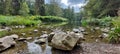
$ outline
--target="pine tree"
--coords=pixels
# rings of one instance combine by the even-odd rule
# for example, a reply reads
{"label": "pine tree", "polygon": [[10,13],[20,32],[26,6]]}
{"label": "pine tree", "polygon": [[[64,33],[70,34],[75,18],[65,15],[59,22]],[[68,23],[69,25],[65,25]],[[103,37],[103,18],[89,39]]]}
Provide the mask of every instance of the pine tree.
{"label": "pine tree", "polygon": [[27,16],[29,12],[29,9],[27,4],[25,0],[23,0],[22,2],[21,0],[20,7],[19,14],[25,16]]}
{"label": "pine tree", "polygon": [[35,0],[35,14],[38,15],[44,16],[45,14],[45,6],[44,2],[45,4],[44,0]]}
{"label": "pine tree", "polygon": [[63,14],[61,6],[60,8],[59,0],[50,0],[50,4],[48,4],[46,10],[47,8],[47,11],[48,15],[55,16],[60,16],[60,18]]}
{"label": "pine tree", "polygon": [[12,0],[5,0],[4,7],[4,14],[6,15],[10,15],[12,10],[11,4]]}
{"label": "pine tree", "polygon": [[12,0],[12,15],[19,15],[20,5],[20,1],[23,1],[21,0]]}
{"label": "pine tree", "polygon": [[5,8],[4,4],[4,0],[0,0],[0,14],[3,14],[4,12],[4,8]]}

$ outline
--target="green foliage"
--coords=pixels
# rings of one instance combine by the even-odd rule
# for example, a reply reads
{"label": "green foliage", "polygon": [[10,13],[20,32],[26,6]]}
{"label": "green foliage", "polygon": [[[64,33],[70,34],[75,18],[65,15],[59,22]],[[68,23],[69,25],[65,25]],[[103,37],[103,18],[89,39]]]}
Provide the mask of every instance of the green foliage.
{"label": "green foliage", "polygon": [[120,0],[114,0],[116,1],[112,0],[88,0],[87,6],[86,4],[84,8],[84,9],[87,14],[84,15],[93,17],[97,18],[96,17],[100,18],[106,16],[117,16],[117,9],[119,9],[120,5]]}
{"label": "green foliage", "polygon": [[43,22],[63,22],[68,20],[65,18],[54,16],[37,16],[33,19],[37,20],[41,20]]}
{"label": "green foliage", "polygon": [[44,0],[35,0],[35,9],[34,10],[36,15],[46,16],[45,15],[45,6],[44,2],[45,4]]}
{"label": "green foliage", "polygon": [[[63,10],[63,17],[64,17],[70,20],[70,21],[74,21],[72,20],[76,18],[75,17],[74,8],[72,7],[71,9],[70,5],[68,8],[64,9]],[[79,16],[78,18],[80,18]]]}
{"label": "green foliage", "polygon": [[29,12],[29,10],[28,6],[26,2],[22,2],[24,3],[21,3],[21,7],[19,11],[19,14],[23,16],[27,16]]}
{"label": "green foliage", "polygon": [[113,42],[116,43],[120,43],[119,40],[120,42],[119,37],[120,39],[120,18],[116,18],[118,19],[114,19],[112,22],[115,28],[115,30],[114,31],[110,31],[109,36],[109,41],[113,43]]}
{"label": "green foliage", "polygon": [[82,20],[81,23],[82,26],[86,27],[88,24],[89,23],[85,20]]}
{"label": "green foliage", "polygon": [[49,16],[57,16],[61,17],[63,13],[61,6],[60,8],[59,0],[50,0],[50,4],[46,4],[46,15]]}
{"label": "green foliage", "polygon": [[24,25],[28,26],[35,25],[39,24],[41,21],[33,20],[31,20],[28,18],[23,17],[19,16],[2,16],[1,14],[0,19],[0,24],[4,26],[7,25],[7,26],[14,25]]}
{"label": "green foliage", "polygon": [[99,26],[112,26],[112,22],[111,24],[112,20],[113,17],[104,17],[100,19],[94,18],[83,19],[82,21],[82,25],[85,26],[86,25]]}
{"label": "green foliage", "polygon": [[0,31],[0,37],[2,37],[6,35],[7,34],[9,33],[6,31]]}
{"label": "green foliage", "polygon": [[4,5],[4,10],[1,10],[5,12],[2,12],[6,15],[10,15],[12,11],[12,6],[11,8],[12,4],[11,6],[12,0],[7,0],[3,3],[5,4],[1,4]]}
{"label": "green foliage", "polygon": [[120,35],[119,37],[120,31],[120,26],[118,29],[117,27],[114,31],[110,31],[109,34],[109,35],[108,39],[110,43],[119,43],[119,41]]}

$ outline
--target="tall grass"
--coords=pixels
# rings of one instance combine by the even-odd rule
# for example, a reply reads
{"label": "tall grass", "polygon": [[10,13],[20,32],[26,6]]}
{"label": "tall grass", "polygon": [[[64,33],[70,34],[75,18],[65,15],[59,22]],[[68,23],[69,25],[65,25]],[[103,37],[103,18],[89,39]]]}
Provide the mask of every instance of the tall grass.
{"label": "tall grass", "polygon": [[120,35],[120,17],[116,17],[118,18],[113,19],[112,23],[115,28],[115,30],[114,31],[110,31],[109,36],[109,41],[112,43],[120,43],[120,39],[119,41]]}
{"label": "tall grass", "polygon": [[4,16],[0,15],[0,25],[4,26],[17,25],[23,25],[27,26],[36,25],[42,22],[39,20],[40,21],[36,20],[32,20],[26,17],[18,16]]}

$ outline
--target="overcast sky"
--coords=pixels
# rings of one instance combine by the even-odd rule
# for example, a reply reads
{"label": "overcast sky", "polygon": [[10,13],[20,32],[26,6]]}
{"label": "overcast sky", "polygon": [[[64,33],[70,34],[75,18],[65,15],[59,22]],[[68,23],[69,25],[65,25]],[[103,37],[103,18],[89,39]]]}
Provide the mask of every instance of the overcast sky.
{"label": "overcast sky", "polygon": [[[85,5],[85,0],[61,0],[61,2],[60,2],[62,7],[65,8],[69,6],[74,7],[75,11],[75,12],[79,12],[80,7]],[[46,3],[49,3],[49,0],[45,0]]]}

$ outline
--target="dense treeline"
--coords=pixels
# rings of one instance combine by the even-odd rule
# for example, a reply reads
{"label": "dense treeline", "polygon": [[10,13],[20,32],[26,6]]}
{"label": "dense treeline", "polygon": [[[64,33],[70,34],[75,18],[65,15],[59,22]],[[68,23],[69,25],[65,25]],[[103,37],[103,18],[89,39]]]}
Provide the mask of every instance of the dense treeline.
{"label": "dense treeline", "polygon": [[45,5],[45,0],[0,0],[0,15],[18,15],[23,16],[34,15],[49,16],[57,16],[67,18],[70,20],[74,19],[76,14],[74,11],[74,7],[70,7],[70,6],[67,8],[61,8],[61,5],[59,1],[57,0],[50,0],[50,3],[46,4]]}
{"label": "dense treeline", "polygon": [[117,12],[118,12],[119,7],[120,9],[120,0],[87,0],[88,4],[87,2],[87,5],[84,6],[84,11],[83,11],[86,16],[91,17],[95,17],[100,18],[106,16],[112,16],[110,17],[118,16]]}

